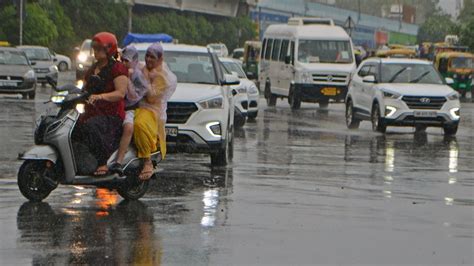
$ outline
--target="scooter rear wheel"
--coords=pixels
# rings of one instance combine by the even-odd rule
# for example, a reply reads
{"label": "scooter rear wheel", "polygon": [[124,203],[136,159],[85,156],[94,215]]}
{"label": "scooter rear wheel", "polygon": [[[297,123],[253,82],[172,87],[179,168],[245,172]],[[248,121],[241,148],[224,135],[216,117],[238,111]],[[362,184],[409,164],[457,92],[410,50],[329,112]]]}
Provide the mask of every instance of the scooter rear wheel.
{"label": "scooter rear wheel", "polygon": [[149,180],[145,181],[142,181],[137,178],[139,177],[132,176],[128,176],[117,188],[117,192],[126,200],[137,200],[144,196],[144,195],[147,191],[149,186]]}
{"label": "scooter rear wheel", "polygon": [[32,202],[39,202],[46,198],[55,188],[48,184],[46,180],[43,178],[47,170],[46,165],[46,161],[30,160],[26,160],[20,168],[17,179],[18,186],[22,195]]}

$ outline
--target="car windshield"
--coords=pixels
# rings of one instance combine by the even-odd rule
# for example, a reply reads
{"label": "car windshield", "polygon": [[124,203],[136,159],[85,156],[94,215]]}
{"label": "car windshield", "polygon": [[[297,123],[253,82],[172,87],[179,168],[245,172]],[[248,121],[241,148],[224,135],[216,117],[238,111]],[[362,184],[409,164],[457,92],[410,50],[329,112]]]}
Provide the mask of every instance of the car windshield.
{"label": "car windshield", "polygon": [[474,68],[473,58],[463,57],[456,57],[458,58],[453,58],[451,61],[451,67],[454,68]]}
{"label": "car windshield", "polygon": [[411,83],[434,84],[443,84],[443,81],[437,71],[433,67],[432,65],[422,64],[414,64],[392,63],[382,64],[381,70],[381,74],[380,83]]}
{"label": "car windshield", "polygon": [[305,63],[353,63],[353,56],[351,46],[349,41],[335,41],[313,40],[300,40],[298,48],[298,61]]}
{"label": "car windshield", "polygon": [[239,78],[246,78],[246,76],[243,70],[238,63],[232,62],[222,62],[227,71],[231,72],[235,72],[237,73]]}
{"label": "car windshield", "polygon": [[40,61],[49,61],[51,60],[51,56],[48,50],[49,49],[39,48],[25,48],[27,49],[23,49],[27,56],[29,60]]}
{"label": "car windshield", "polygon": [[0,51],[0,65],[28,65],[28,63],[27,59],[22,52],[16,51]]}

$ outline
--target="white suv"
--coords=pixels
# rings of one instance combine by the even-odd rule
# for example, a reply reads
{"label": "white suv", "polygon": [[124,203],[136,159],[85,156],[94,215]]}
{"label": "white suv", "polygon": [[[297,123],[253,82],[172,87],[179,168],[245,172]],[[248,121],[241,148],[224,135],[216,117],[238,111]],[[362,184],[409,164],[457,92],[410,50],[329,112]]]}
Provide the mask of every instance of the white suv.
{"label": "white suv", "polygon": [[460,118],[460,107],[459,94],[446,84],[454,81],[448,77],[445,81],[429,62],[420,60],[406,59],[369,59],[362,63],[352,78],[346,100],[346,124],[350,129],[358,128],[360,121],[365,120],[370,120],[374,131],[385,133],[387,126],[411,126],[423,131],[427,126],[442,127],[446,135],[452,135],[456,134]]}
{"label": "white suv", "polygon": [[[232,75],[225,75],[217,56],[205,47],[186,45],[163,44],[165,61],[173,73],[177,76],[178,82],[177,89],[169,101],[167,112],[168,118],[166,126],[168,148],[172,151],[192,153],[207,153],[211,155],[211,165],[216,166],[226,165],[232,159],[233,153],[234,127],[234,99],[231,87],[239,84],[238,78]],[[140,60],[144,61],[146,50],[151,44],[134,44],[139,52]]]}

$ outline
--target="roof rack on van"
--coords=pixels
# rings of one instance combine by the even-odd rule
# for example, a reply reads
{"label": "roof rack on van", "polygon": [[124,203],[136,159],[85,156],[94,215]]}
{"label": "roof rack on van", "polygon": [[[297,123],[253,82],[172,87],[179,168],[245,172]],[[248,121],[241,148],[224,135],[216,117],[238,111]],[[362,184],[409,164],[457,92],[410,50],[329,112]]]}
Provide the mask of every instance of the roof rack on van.
{"label": "roof rack on van", "polygon": [[294,26],[311,25],[325,25],[334,26],[335,24],[333,20],[334,19],[328,18],[308,17],[292,17],[294,18],[289,18],[288,23],[288,25]]}

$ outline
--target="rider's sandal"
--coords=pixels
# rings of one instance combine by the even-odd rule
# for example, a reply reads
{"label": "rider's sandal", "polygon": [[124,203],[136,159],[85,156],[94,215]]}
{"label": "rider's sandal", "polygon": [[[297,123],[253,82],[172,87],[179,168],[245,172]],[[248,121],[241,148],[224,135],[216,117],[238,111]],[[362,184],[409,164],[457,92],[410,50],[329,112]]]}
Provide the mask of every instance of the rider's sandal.
{"label": "rider's sandal", "polygon": [[153,175],[153,167],[154,166],[150,165],[150,168],[145,170],[146,166],[145,165],[142,171],[139,176],[139,179],[142,181],[146,181],[150,179]]}
{"label": "rider's sandal", "polygon": [[109,173],[109,169],[107,168],[100,169],[100,167],[94,172],[94,176],[103,176],[108,174]]}

